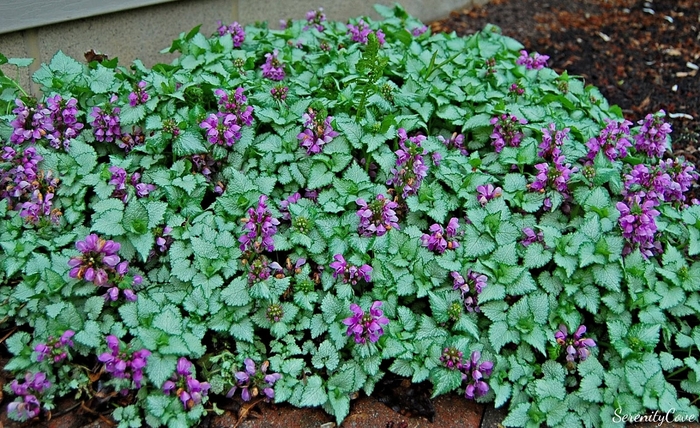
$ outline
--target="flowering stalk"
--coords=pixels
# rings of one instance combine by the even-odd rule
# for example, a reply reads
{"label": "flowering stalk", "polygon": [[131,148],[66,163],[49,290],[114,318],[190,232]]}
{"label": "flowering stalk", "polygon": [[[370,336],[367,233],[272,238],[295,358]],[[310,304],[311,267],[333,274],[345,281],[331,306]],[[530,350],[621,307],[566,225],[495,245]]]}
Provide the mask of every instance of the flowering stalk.
{"label": "flowering stalk", "polygon": [[551,58],[547,55],[541,55],[538,53],[528,54],[527,50],[520,50],[520,57],[516,60],[516,64],[523,65],[528,69],[532,69],[539,70],[547,66],[547,61]]}
{"label": "flowering stalk", "polygon": [[593,161],[598,152],[602,151],[609,160],[613,161],[619,158],[623,158],[627,156],[627,149],[632,146],[629,126],[633,124],[625,119],[620,122],[609,119],[605,119],[606,123],[606,127],[601,131],[598,137],[591,138],[586,144],[589,150],[587,157],[588,161]]}
{"label": "flowering stalk", "polygon": [[[106,339],[109,351],[99,355],[98,360],[105,364],[105,371],[118,379],[132,379],[137,389],[141,389],[143,377],[143,370],[147,364],[147,360],[151,353],[148,349],[143,349],[133,352],[128,347],[124,350],[120,350],[121,343],[117,337],[109,334]],[[127,390],[122,390],[122,394],[126,395]]]}
{"label": "flowering stalk", "polygon": [[443,229],[441,225],[436,223],[430,226],[430,234],[423,234],[421,238],[422,244],[430,250],[440,254],[444,253],[448,249],[455,249],[459,247],[459,243],[455,240],[459,226],[458,220],[456,217],[452,217],[449,221],[447,227]]}
{"label": "flowering stalk", "polygon": [[[93,120],[89,123],[93,128],[93,132],[96,140],[100,142],[113,142],[122,135],[119,116],[121,108],[117,107],[106,106],[104,109],[98,106],[94,106],[90,116]],[[115,103],[118,99],[117,95],[113,95],[110,99],[110,103]]]}
{"label": "flowering stalk", "polygon": [[259,395],[261,391],[264,395],[267,402],[275,397],[273,386],[282,376],[278,373],[267,373],[269,366],[269,361],[264,361],[259,370],[256,368],[255,363],[252,359],[246,358],[244,362],[246,370],[235,373],[236,384],[228,391],[226,398],[232,398],[237,389],[241,388],[241,398],[245,401],[249,401]]}
{"label": "flowering stalk", "polygon": [[480,308],[478,306],[478,296],[483,290],[486,287],[488,278],[484,275],[473,271],[469,269],[465,278],[458,272],[452,271],[451,275],[453,279],[453,290],[460,290],[465,307],[468,312],[480,312]]}
{"label": "flowering stalk", "polygon": [[360,221],[358,232],[363,236],[382,236],[393,228],[400,229],[398,223],[398,218],[395,211],[398,207],[398,203],[385,198],[382,194],[376,196],[376,200],[368,204],[364,199],[358,198],[356,202],[360,208],[357,212]]}
{"label": "flowering stalk", "polygon": [[40,362],[48,358],[54,363],[62,361],[68,357],[68,348],[74,347],[73,341],[71,339],[76,333],[72,330],[66,330],[58,339],[51,336],[47,339],[46,343],[39,343],[34,347],[34,351],[37,352],[37,361]]}
{"label": "flowering stalk", "polygon": [[265,251],[274,251],[274,246],[272,237],[277,231],[276,225],[279,225],[279,220],[273,218],[266,205],[267,195],[260,195],[257,208],[249,208],[248,213],[248,217],[242,220],[244,223],[244,228],[247,232],[239,238],[240,246],[240,251],[251,251],[258,253]]}
{"label": "flowering stalk", "polygon": [[322,120],[321,117],[317,117],[317,112],[310,108],[308,112],[302,115],[306,129],[297,135],[297,139],[300,141],[300,145],[307,150],[308,155],[316,154],[321,152],[324,145],[328,144],[333,138],[339,135],[338,132],[334,131],[331,124],[333,117],[329,116]]}
{"label": "flowering stalk", "polygon": [[501,196],[502,194],[502,189],[499,187],[495,187],[490,183],[486,185],[480,185],[476,187],[477,193],[477,198],[480,204],[484,206],[491,200]]}
{"label": "flowering stalk", "polygon": [[334,262],[330,263],[330,267],[334,269],[333,276],[335,278],[341,277],[344,283],[350,282],[352,285],[356,285],[359,280],[362,279],[367,282],[371,282],[370,274],[373,270],[371,266],[365,264],[359,267],[355,266],[349,266],[344,258],[341,254],[336,254],[334,257]]}
{"label": "flowering stalk", "polygon": [[136,86],[133,92],[130,93],[128,97],[129,101],[129,105],[132,107],[136,107],[137,105],[144,104],[149,100],[149,94],[145,90],[148,83],[142,80]]}
{"label": "flowering stalk", "polygon": [[322,7],[317,10],[311,10],[306,13],[306,17],[307,23],[303,28],[304,31],[314,28],[320,32],[324,32],[325,27],[321,24],[326,21],[326,16],[324,12]]}
{"label": "flowering stalk", "polygon": [[384,332],[381,326],[389,323],[389,319],[383,316],[383,311],[379,308],[383,305],[381,301],[376,301],[372,304],[369,312],[365,313],[360,306],[354,303],[349,306],[354,315],[343,320],[343,324],[347,325],[347,336],[354,335],[355,342],[359,344],[365,344],[368,338],[372,343],[377,342],[379,338]]}
{"label": "flowering stalk", "polygon": [[638,133],[634,136],[635,144],[637,151],[645,153],[647,156],[661,158],[668,147],[670,147],[668,143],[669,137],[672,131],[671,125],[665,122],[663,118],[665,115],[665,110],[661,110],[656,114],[648,114],[644,119],[637,122],[641,126]]}
{"label": "flowering stalk", "polygon": [[570,337],[568,334],[567,327],[563,324],[561,324],[558,331],[555,334],[555,338],[558,344],[565,348],[566,352],[566,358],[567,362],[572,363],[578,358],[581,361],[585,361],[590,354],[589,348],[595,347],[596,345],[595,340],[588,338],[582,338],[586,331],[586,326],[584,325],[579,326],[575,333]]}
{"label": "flowering stalk", "polygon": [[27,106],[21,99],[16,99],[15,103],[17,107],[11,111],[17,116],[10,123],[13,129],[10,142],[16,144],[21,144],[25,142],[33,143],[45,137],[54,131],[53,121],[51,117],[51,111],[40,103],[35,106]]}
{"label": "flowering stalk", "polygon": [[210,388],[209,382],[201,382],[195,379],[192,372],[192,363],[184,357],[180,357],[177,363],[176,370],[168,381],[164,383],[162,389],[165,394],[169,395],[174,391],[177,396],[181,401],[185,410],[191,410],[195,405],[200,404]]}
{"label": "flowering stalk", "polygon": [[279,51],[276,49],[271,53],[265,54],[266,62],[261,66],[262,72],[263,77],[273,80],[278,81],[284,80],[285,76],[284,65],[278,58]]}
{"label": "flowering stalk", "polygon": [[448,141],[442,136],[437,136],[438,140],[444,144],[448,149],[458,149],[463,156],[468,156],[468,152],[464,144],[464,135],[460,133],[454,132]]}
{"label": "flowering stalk", "polygon": [[[124,169],[116,166],[109,166],[108,171],[112,174],[108,183],[115,186],[112,197],[120,199],[123,203],[127,203],[128,199],[127,185],[127,174]],[[147,197],[152,191],[156,189],[155,185],[148,183],[144,183],[140,182],[141,174],[135,171],[130,177],[129,182],[135,190],[135,194],[139,198]]]}
{"label": "flowering stalk", "polygon": [[521,130],[519,125],[524,125],[529,122],[523,118],[519,119],[515,116],[509,113],[494,117],[489,121],[494,127],[493,133],[490,136],[496,153],[500,153],[505,146],[518,147],[524,135]]}
{"label": "flowering stalk", "polygon": [[643,256],[647,258],[662,251],[660,243],[654,240],[657,227],[654,219],[661,214],[654,207],[659,203],[652,199],[644,199],[639,195],[634,195],[625,199],[625,201],[617,202],[616,207],[620,213],[618,222],[622,230],[623,237],[627,239],[629,244],[624,252],[629,253],[632,248],[638,246]]}
{"label": "flowering stalk", "polygon": [[20,384],[17,379],[13,380],[10,386],[13,393],[21,398],[9,403],[7,409],[8,415],[11,419],[22,422],[32,419],[38,416],[41,410],[40,402],[37,396],[41,395],[52,386],[48,380],[46,374],[42,372],[33,373],[27,372],[24,378],[24,383]]}
{"label": "flowering stalk", "polygon": [[70,140],[77,137],[79,133],[84,127],[83,123],[77,121],[78,112],[77,107],[77,99],[73,97],[66,101],[59,94],[47,98],[47,107],[50,112],[54,130],[46,136],[51,146],[56,149],[62,148],[67,152],[70,147]]}
{"label": "flowering stalk", "polygon": [[426,137],[421,135],[409,138],[406,133],[405,129],[401,128],[398,131],[399,143],[400,149],[395,152],[397,156],[396,168],[392,168],[390,172],[393,176],[387,181],[387,185],[394,185],[397,189],[402,188],[402,196],[404,199],[409,196],[416,194],[423,180],[427,175],[428,167],[424,162],[423,157],[427,152],[421,147],[421,143],[426,140]]}
{"label": "flowering stalk", "polygon": [[380,45],[383,45],[385,42],[385,36],[381,29],[377,30],[376,32],[372,30],[369,26],[363,19],[359,19],[356,25],[350,24],[346,24],[351,36],[351,40],[363,44],[367,44],[369,40],[369,35],[373,33],[375,34]]}
{"label": "flowering stalk", "polygon": [[245,33],[244,29],[238,22],[234,22],[226,26],[220,20],[217,22],[218,26],[217,31],[219,36],[223,36],[227,34],[230,34],[232,38],[234,47],[239,48],[245,40],[246,33]]}

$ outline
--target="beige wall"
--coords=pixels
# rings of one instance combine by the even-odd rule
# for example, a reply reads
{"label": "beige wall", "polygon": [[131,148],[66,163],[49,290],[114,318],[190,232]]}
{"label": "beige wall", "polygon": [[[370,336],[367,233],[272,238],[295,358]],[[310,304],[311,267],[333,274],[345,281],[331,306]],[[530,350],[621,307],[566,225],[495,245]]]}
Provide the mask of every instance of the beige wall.
{"label": "beige wall", "polygon": [[[139,57],[148,67],[159,62],[170,62],[174,56],[158,53],[162,49],[168,47],[175,37],[202,23],[201,31],[207,35],[215,32],[217,19],[228,23],[237,21],[244,25],[258,21],[269,21],[272,28],[277,26],[280,19],[303,19],[306,11],[322,6],[329,20],[346,20],[352,17],[363,15],[378,18],[373,9],[375,3],[394,5],[394,0],[180,0],[167,3],[23,30],[0,35],[0,52],[9,57],[30,57],[39,60],[20,76],[24,87],[30,87],[29,73],[37,69],[40,63],[49,61],[56,51],[61,50],[68,55],[81,60],[85,52],[91,49],[119,58],[121,64],[127,64]],[[451,10],[487,3],[489,0],[402,0],[401,4],[410,13],[426,22],[447,16]],[[5,65],[3,71],[15,75],[13,68]]]}

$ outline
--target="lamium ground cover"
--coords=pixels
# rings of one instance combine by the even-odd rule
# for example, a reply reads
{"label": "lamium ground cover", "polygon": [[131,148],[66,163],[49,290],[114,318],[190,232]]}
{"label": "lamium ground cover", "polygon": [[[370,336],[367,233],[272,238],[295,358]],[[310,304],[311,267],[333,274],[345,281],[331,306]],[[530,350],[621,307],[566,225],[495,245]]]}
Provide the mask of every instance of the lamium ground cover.
{"label": "lamium ground cover", "polygon": [[[81,63],[60,52],[33,75],[43,94],[31,98],[10,76],[0,75],[0,157],[0,316],[11,358],[4,369],[17,377],[5,389],[11,419],[45,418],[61,395],[111,406],[118,426],[192,426],[224,401],[264,399],[323,409],[342,422],[358,392],[369,394],[386,373],[433,384],[433,395],[458,392],[466,399],[508,408],[505,426],[615,426],[656,411],[681,421],[697,420],[700,291],[700,205],[685,196],[699,176],[687,161],[668,157],[672,131],[660,110],[631,123],[592,86],[547,68],[547,55],[524,51],[522,45],[491,26],[470,37],[433,33],[399,7],[376,7],[383,20],[328,21],[321,9],[280,26],[221,24],[216,34],[182,33],[167,51],[181,54],[170,64],[121,66],[115,59]],[[26,67],[32,60],[0,57],[0,62]]]}

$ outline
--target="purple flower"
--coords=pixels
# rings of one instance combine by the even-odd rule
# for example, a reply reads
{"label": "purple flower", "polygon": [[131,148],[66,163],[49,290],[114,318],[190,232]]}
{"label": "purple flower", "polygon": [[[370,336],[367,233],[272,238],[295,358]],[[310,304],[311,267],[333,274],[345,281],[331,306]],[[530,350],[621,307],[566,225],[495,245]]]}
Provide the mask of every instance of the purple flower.
{"label": "purple flower", "polygon": [[585,325],[580,325],[573,336],[569,337],[567,327],[563,324],[561,324],[558,331],[555,334],[555,338],[558,344],[564,347],[566,351],[566,360],[572,364],[577,358],[581,361],[585,361],[590,354],[589,348],[595,347],[596,343],[593,339],[581,337],[586,333],[586,329]]}
{"label": "purple flower", "polygon": [[375,301],[371,306],[369,313],[366,314],[357,304],[351,304],[350,309],[354,315],[343,320],[343,324],[347,325],[347,336],[354,335],[354,339],[356,343],[365,344],[368,337],[371,343],[377,342],[379,338],[383,333],[382,325],[388,325],[389,319],[383,316],[383,311],[379,308],[383,305],[381,301]]}
{"label": "purple flower", "polygon": [[57,94],[47,99],[47,107],[50,112],[52,122],[54,130],[46,136],[53,148],[58,149],[62,147],[64,150],[68,151],[70,147],[70,140],[77,137],[79,133],[84,127],[83,123],[77,121],[78,112],[77,107],[77,99],[71,98],[67,101]]}
{"label": "purple flower", "polygon": [[232,146],[236,141],[240,140],[241,136],[240,131],[241,127],[237,123],[237,119],[236,115],[230,113],[226,114],[219,112],[220,113],[210,115],[200,123],[200,127],[206,131],[207,140],[212,144],[226,146]]}
{"label": "purple flower", "polygon": [[7,410],[9,415],[14,419],[21,422],[32,419],[38,416],[41,409],[39,400],[34,395],[28,394],[23,397],[22,401],[14,401],[8,404]]}
{"label": "purple flower", "polygon": [[458,370],[462,368],[463,362],[463,353],[457,349],[453,347],[446,347],[443,351],[440,360],[447,369],[454,370]]}
{"label": "purple flower", "polygon": [[291,220],[291,216],[289,212],[289,205],[297,203],[301,198],[300,193],[296,192],[284,200],[279,203],[279,210],[282,215],[282,220]]}
{"label": "purple flower", "polygon": [[527,50],[520,50],[520,57],[516,60],[516,64],[525,65],[527,69],[532,69],[539,70],[547,66],[547,61],[551,58],[547,55],[541,55],[538,53],[528,54]]}
{"label": "purple flower", "polygon": [[522,229],[523,234],[525,234],[525,238],[521,239],[521,244],[526,247],[533,243],[538,242],[543,242],[544,238],[542,231],[535,232],[532,228],[526,227]]}
{"label": "purple flower", "polygon": [[357,212],[360,221],[358,232],[363,236],[381,236],[387,233],[391,228],[400,229],[395,209],[398,208],[398,203],[385,198],[382,194],[376,196],[376,200],[368,204],[364,199],[360,198],[355,201],[360,208]]}
{"label": "purple flower", "polygon": [[[104,109],[98,106],[94,106],[90,116],[93,120],[89,123],[93,128],[93,132],[97,141],[102,142],[113,142],[122,135],[121,130],[119,117],[120,109],[119,107],[107,107]],[[115,94],[110,100],[111,103],[116,102],[118,98]]]}
{"label": "purple flower", "polygon": [[651,256],[655,253],[661,253],[661,245],[653,239],[658,228],[655,222],[655,218],[661,214],[655,208],[658,202],[651,199],[644,200],[640,195],[634,195],[625,199],[626,201],[617,203],[616,207],[620,213],[618,221],[624,238],[628,239],[628,248],[624,251],[627,253],[634,247],[638,246],[643,256],[647,258]]}
{"label": "purple flower", "polygon": [[272,237],[277,231],[276,226],[279,225],[279,220],[273,218],[266,204],[267,196],[261,195],[256,208],[249,208],[248,215],[244,222],[244,228],[246,233],[239,238],[240,246],[241,251],[253,251],[257,253],[264,251],[274,251],[274,245]]}
{"label": "purple flower", "polygon": [[598,137],[592,138],[585,144],[589,150],[587,157],[588,161],[593,161],[598,152],[602,151],[609,160],[613,161],[619,158],[623,158],[627,156],[627,148],[632,146],[629,126],[633,124],[625,119],[620,122],[609,119],[605,119],[606,123],[606,127],[601,131]]}
{"label": "purple flower", "polygon": [[454,132],[448,141],[442,136],[437,136],[438,140],[444,144],[448,149],[458,149],[462,155],[467,156],[468,152],[464,144],[464,134],[458,134]]}
{"label": "purple flower", "polygon": [[245,39],[246,34],[242,26],[238,22],[234,22],[227,26],[223,25],[221,21],[218,21],[218,26],[217,30],[219,35],[222,36],[226,34],[230,34],[233,40],[234,47],[238,48],[241,46]]}
{"label": "purple flower", "polygon": [[661,158],[669,145],[668,140],[672,130],[671,125],[665,122],[663,118],[665,115],[665,110],[660,110],[656,115],[648,114],[645,119],[637,122],[641,127],[638,132],[634,137],[635,143],[635,147],[639,152],[644,152],[647,156]]}
{"label": "purple flower", "polygon": [[14,394],[21,397],[19,401],[15,401],[8,404],[8,413],[14,419],[20,421],[25,421],[33,418],[39,415],[40,411],[40,402],[36,396],[44,393],[52,385],[47,379],[46,373],[41,372],[33,373],[28,371],[24,377],[24,383],[20,384],[16,378],[10,385],[11,389]]}
{"label": "purple flower", "polygon": [[492,373],[493,365],[492,361],[486,361],[480,362],[481,356],[480,351],[473,351],[470,359],[462,366],[462,370],[464,370],[462,377],[469,382],[465,389],[465,398],[472,399],[485,395],[489,390],[489,386],[483,379]]}
{"label": "purple flower", "polygon": [[74,336],[75,332],[71,330],[66,330],[58,339],[51,336],[48,338],[46,343],[39,343],[34,347],[34,351],[37,352],[37,361],[41,362],[48,357],[55,363],[62,361],[68,356],[67,349],[73,347],[73,341],[70,339]]}
{"label": "purple flower", "polygon": [[452,217],[445,229],[437,223],[430,226],[430,234],[423,234],[421,238],[422,244],[430,250],[440,254],[444,253],[448,249],[454,249],[459,247],[459,243],[452,238],[456,237],[459,226],[457,217]]}
{"label": "purple flower", "polygon": [[537,172],[535,179],[529,186],[529,189],[543,193],[546,189],[551,188],[565,196],[568,196],[568,183],[571,177],[578,169],[568,164],[564,164],[565,160],[564,156],[560,154],[556,154],[551,165],[546,162],[535,165]]}
{"label": "purple flower", "polygon": [[490,183],[486,185],[479,185],[476,189],[478,194],[477,198],[479,202],[484,207],[489,201],[502,195],[502,189],[499,187],[495,187]]}
{"label": "purple flower", "polygon": [[524,95],[525,91],[524,87],[518,83],[513,83],[509,88],[509,93],[515,96]]}
{"label": "purple flower", "polygon": [[324,26],[321,24],[326,21],[326,16],[323,12],[323,8],[319,8],[318,10],[309,10],[306,14],[307,25],[302,29],[305,31],[311,28],[316,28],[320,32],[324,32]]}
{"label": "purple flower", "polygon": [[356,25],[351,24],[347,24],[347,27],[351,35],[351,40],[363,44],[367,44],[369,40],[369,35],[374,33],[381,47],[385,42],[385,36],[382,30],[377,30],[375,33],[363,19],[359,19]]}
{"label": "purple flower", "polygon": [[9,142],[16,144],[21,144],[25,142],[33,143],[45,137],[54,131],[53,121],[51,117],[51,111],[43,106],[42,104],[38,104],[34,107],[25,105],[22,100],[16,98],[15,103],[17,107],[12,112],[17,116],[10,122],[13,129]]}
{"label": "purple flower", "polygon": [[134,91],[130,93],[128,97],[130,106],[135,107],[140,104],[145,104],[149,98],[149,94],[145,90],[148,83],[142,80],[137,85]]}
{"label": "purple flower", "polygon": [[143,378],[143,370],[147,363],[147,359],[152,353],[145,349],[133,352],[127,347],[124,351],[120,350],[120,341],[116,336],[108,335],[106,339],[109,351],[103,353],[98,356],[98,360],[105,364],[105,371],[114,377],[120,379],[132,379],[137,389],[142,387],[141,382]]}
{"label": "purple flower", "polygon": [[421,135],[409,138],[406,133],[405,129],[401,128],[398,131],[399,143],[400,149],[395,152],[397,159],[396,168],[392,168],[390,172],[393,176],[387,181],[387,185],[394,185],[397,189],[402,187],[402,197],[404,198],[416,194],[423,180],[427,175],[428,167],[424,162],[423,157],[427,152],[422,148],[421,143],[426,140],[426,137]]}
{"label": "purple flower", "polygon": [[483,290],[486,287],[488,278],[484,275],[476,272],[469,269],[467,273],[466,278],[457,272],[450,272],[453,279],[453,290],[460,290],[465,307],[468,312],[480,312],[478,305],[478,296]]}
{"label": "purple flower", "polygon": [[101,239],[96,234],[90,234],[82,241],[76,242],[76,247],[82,254],[81,256],[73,257],[69,260],[68,264],[71,268],[69,275],[71,278],[84,279],[98,286],[103,286],[107,283],[108,277],[107,270],[111,270],[121,261],[117,253],[120,248],[120,244],[114,241]]}
{"label": "purple flower", "polygon": [[490,122],[495,127],[490,137],[496,153],[500,153],[506,145],[513,147],[518,147],[524,134],[522,132],[519,125],[523,125],[528,123],[526,119],[523,118],[519,119],[509,113],[498,116],[491,119]]}
{"label": "purple flower", "polygon": [[664,201],[685,203],[686,199],[685,195],[698,180],[700,176],[695,169],[695,165],[687,161],[680,159],[667,159],[664,161],[660,161],[659,166],[660,170],[669,175],[670,183],[662,191]]}
{"label": "purple flower", "polygon": [[228,392],[226,396],[232,398],[235,392],[239,387],[241,390],[241,397],[244,401],[248,401],[257,396],[261,390],[267,401],[274,398],[274,392],[273,387],[275,382],[281,378],[280,373],[266,373],[270,363],[266,360],[260,367],[259,372],[256,368],[255,363],[251,358],[246,358],[244,362],[245,367],[245,371],[236,372],[234,376],[237,382]]}
{"label": "purple flower", "polygon": [[284,85],[278,85],[274,87],[270,90],[272,97],[272,98],[279,102],[283,102],[286,100],[288,91],[289,91],[289,87]]}
{"label": "purple flower", "polygon": [[561,148],[567,139],[570,128],[565,128],[562,130],[557,130],[555,123],[550,123],[547,128],[542,128],[542,140],[539,146],[538,156],[546,160],[550,160],[553,159],[561,154]]}
{"label": "purple flower", "polygon": [[182,356],[178,361],[176,371],[169,380],[165,381],[162,387],[163,392],[167,395],[175,391],[178,397],[182,403],[185,410],[190,410],[196,405],[201,403],[210,388],[209,382],[201,382],[195,379],[191,370],[192,363]]}
{"label": "purple flower", "polygon": [[273,53],[269,53],[265,54],[266,62],[261,66],[263,77],[273,80],[278,81],[282,81],[285,77],[284,65],[278,58],[279,51],[276,48]]}
{"label": "purple flower", "polygon": [[234,92],[229,93],[222,89],[218,89],[214,91],[219,108],[220,113],[227,115],[231,114],[235,115],[235,124],[241,127],[246,126],[251,126],[253,122],[253,107],[247,104],[247,98],[244,94],[244,88],[239,86]]}
{"label": "purple flower", "polygon": [[303,114],[302,118],[304,122],[305,129],[297,135],[297,139],[300,141],[300,145],[307,150],[308,155],[316,154],[321,152],[324,145],[329,143],[335,137],[339,135],[338,132],[334,131],[331,125],[333,117],[328,115],[323,121],[317,117],[316,113],[313,109],[309,108],[309,112]]}
{"label": "purple flower", "polygon": [[410,29],[411,34],[415,37],[418,37],[423,34],[428,30],[428,27],[426,25],[422,25],[417,27],[416,27],[411,30]]}
{"label": "purple flower", "polygon": [[335,261],[328,265],[334,270],[333,275],[334,278],[342,277],[344,284],[349,282],[353,285],[356,285],[359,280],[362,279],[367,282],[371,282],[370,274],[373,270],[371,266],[365,264],[359,267],[355,266],[349,266],[341,254],[337,254],[333,256]]}

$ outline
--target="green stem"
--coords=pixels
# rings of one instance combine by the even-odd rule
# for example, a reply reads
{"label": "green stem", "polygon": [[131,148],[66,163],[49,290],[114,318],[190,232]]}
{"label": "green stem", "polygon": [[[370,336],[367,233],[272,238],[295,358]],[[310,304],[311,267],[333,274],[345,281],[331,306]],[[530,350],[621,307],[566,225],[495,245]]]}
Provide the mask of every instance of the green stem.
{"label": "green stem", "polygon": [[433,68],[435,57],[436,59],[437,52],[436,52],[431,60],[431,63],[426,74],[425,79],[429,79],[428,78],[435,70],[439,69],[450,62],[457,58],[461,53],[462,52],[459,52],[453,55]]}

